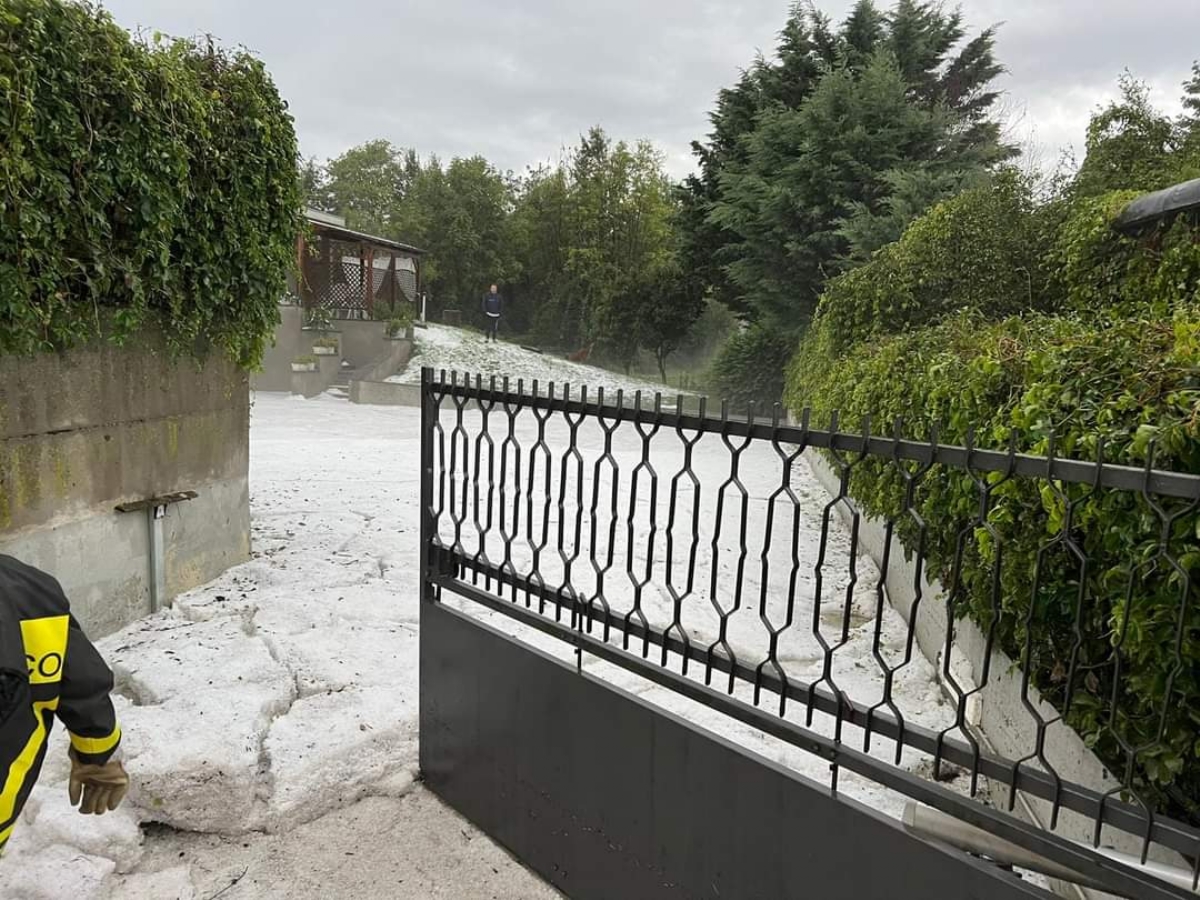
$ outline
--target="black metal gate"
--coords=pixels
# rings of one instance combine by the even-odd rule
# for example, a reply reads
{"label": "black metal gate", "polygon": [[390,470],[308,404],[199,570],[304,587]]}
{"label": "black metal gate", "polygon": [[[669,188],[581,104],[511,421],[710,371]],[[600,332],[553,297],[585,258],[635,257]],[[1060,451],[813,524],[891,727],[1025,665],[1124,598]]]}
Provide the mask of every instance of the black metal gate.
{"label": "black metal gate", "polygon": [[[1159,748],[1129,737],[1122,686],[1143,674],[1117,625],[1100,660],[1088,629],[1114,626],[1094,615],[1093,570],[1112,561],[1092,558],[1075,519],[1101,491],[1127,495],[1153,533],[1148,544],[1112,550],[1136,555],[1129,581],[1163,578],[1178,599],[1173,635],[1193,640],[1196,585],[1181,560],[1195,538],[1199,477],[1145,468],[962,447],[828,429],[745,417],[709,416],[702,401],[624,398],[458,378],[425,370],[422,381],[421,766],[428,786],[571,898],[1007,898],[1052,896],[1005,861],[1131,898],[1194,897],[1200,835],[1146,786],[1145,764]],[[1046,749],[1071,709],[1112,686],[1106,726],[1126,758],[1104,760],[1120,777],[1103,791],[1056,770]],[[1011,487],[1042,491],[1056,527],[1039,537],[1032,599],[1018,614],[1006,599],[1005,530],[994,517]],[[972,719],[972,705],[1014,676],[1033,737],[1026,753],[1000,754],[986,744]],[[905,828],[896,810],[912,801],[949,815],[1008,848],[986,860]],[[894,477],[900,504],[876,523],[887,534],[881,560],[867,560],[853,476],[874,466],[875,485]],[[978,496],[947,559],[927,548],[922,506],[932,494],[950,503],[965,483]],[[1041,600],[1053,578],[1078,587],[1067,609],[1068,667],[1061,673],[1039,654],[1042,632],[1064,622],[1043,621]],[[1175,882],[1063,836],[1061,822],[1094,822],[1094,846],[1133,835],[1143,857],[1167,858]],[[916,648],[921,601],[945,609],[944,650],[932,667]],[[973,683],[960,676],[958,634],[969,618],[986,642]],[[823,453],[838,485],[834,498],[809,492],[805,452]],[[903,614],[893,608],[887,584],[900,565],[912,570],[916,598]],[[966,566],[984,566],[990,605],[971,607]],[[1049,815],[1043,829],[1012,814],[1025,799]],[[946,595],[923,597],[926,569],[936,564]],[[925,702],[922,685],[936,680],[945,703]],[[1004,616],[1020,616],[1019,627],[1001,628]],[[1016,662],[996,671],[1006,649]]]}

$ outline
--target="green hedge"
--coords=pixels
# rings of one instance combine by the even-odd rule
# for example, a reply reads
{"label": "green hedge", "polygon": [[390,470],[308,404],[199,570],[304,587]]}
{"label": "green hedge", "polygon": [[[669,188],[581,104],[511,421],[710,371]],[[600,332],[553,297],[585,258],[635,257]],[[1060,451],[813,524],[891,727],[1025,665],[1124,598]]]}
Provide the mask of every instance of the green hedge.
{"label": "green hedge", "polygon": [[1036,207],[1029,183],[1016,172],[1003,170],[986,185],[966,191],[917,219],[899,240],[880,249],[869,263],[832,280],[821,299],[818,314],[837,352],[860,341],[924,325],[960,308],[981,309],[993,318],[1052,306],[1055,296],[1047,290],[1048,278],[1044,261],[1046,238],[1056,219],[1056,207]]}
{"label": "green hedge", "polygon": [[1056,233],[1047,260],[1057,292],[1061,294],[1066,307],[1091,320],[1144,314],[1168,318],[1179,305],[1191,303],[1200,287],[1200,232],[1194,219],[1181,217],[1168,227],[1159,229],[1136,241],[1118,234],[1111,226],[1116,217],[1138,193],[1130,191],[1121,191],[1074,201],[1070,214]]}
{"label": "green hedge", "polygon": [[[1029,222],[1041,220],[1044,285],[1038,305],[1060,311],[1009,315],[1005,281],[996,282],[1001,301],[987,304],[987,283],[973,290],[965,273],[990,267],[962,243],[946,263],[931,256],[929,276],[910,296],[916,299],[890,317],[877,303],[895,260],[882,253],[863,270],[836,280],[789,367],[788,407],[811,406],[819,418],[838,410],[850,429],[869,414],[883,431],[902,418],[908,435],[922,436],[938,425],[942,442],[963,443],[974,428],[976,446],[1046,453],[1053,443],[1058,454],[1094,460],[1101,440],[1107,461],[1143,466],[1153,445],[1156,466],[1200,473],[1200,245],[1195,228],[1186,220],[1136,241],[1117,236],[1110,223],[1132,195],[1121,193],[1046,206],[1010,223],[1015,235],[1028,234]],[[1139,495],[1075,486],[1067,494],[1077,500],[1071,532],[1090,558],[1078,681],[1067,720],[1111,767],[1124,772],[1125,756],[1118,736],[1132,746],[1155,745],[1138,759],[1137,777],[1170,810],[1196,815],[1200,804],[1200,525],[1194,511],[1176,521],[1169,550],[1191,580],[1179,665],[1173,652],[1184,582],[1178,571],[1156,555],[1162,524]],[[996,630],[1004,649],[1020,661],[1031,603],[1037,625],[1029,667],[1040,690],[1061,709],[1076,635],[1074,624],[1081,572],[1062,547],[1048,553],[1036,597],[1032,578],[1039,551],[1064,525],[1065,503],[1049,486],[1015,480],[998,487],[988,521],[1002,540],[1002,609],[993,611],[991,582],[996,560],[994,543],[984,528],[968,533],[960,580],[963,593],[959,611]],[[979,492],[966,474],[934,469],[917,496],[933,576],[948,578],[962,527],[978,514]],[[893,517],[901,512],[905,488],[893,466],[875,460],[856,470],[852,492],[869,513]],[[857,300],[875,325],[873,340],[855,344],[843,323]],[[995,274],[1020,253],[1020,241],[993,235],[985,245],[1003,250],[995,259]],[[949,203],[916,225],[903,242],[909,245],[955,210]],[[1125,666],[1114,720],[1111,700],[1115,645],[1119,643]],[[911,547],[917,538],[909,517],[900,517],[899,530]],[[1159,718],[1165,711],[1165,738],[1156,744]]]}
{"label": "green hedge", "polygon": [[292,119],[260,61],[250,56],[179,41],[138,42],[91,4],[50,0],[0,0],[0,135],[0,352],[22,354],[64,348],[103,337],[119,343],[148,325],[158,325],[176,351],[202,352],[215,345],[247,367],[256,364],[275,323],[302,211]]}
{"label": "green hedge", "polygon": [[[850,429],[869,414],[883,430],[902,417],[908,434],[922,436],[937,422],[942,442],[962,444],[975,427],[977,446],[1005,449],[1014,435],[1021,450],[1045,454],[1053,432],[1059,454],[1095,459],[1098,439],[1104,438],[1106,460],[1142,466],[1152,437],[1157,445],[1156,466],[1200,472],[1200,305],[1165,320],[1149,316],[1101,325],[1043,315],[989,322],[977,313],[960,313],[935,326],[880,340],[829,364],[813,365],[811,345],[799,354],[791,372],[788,401],[793,410],[811,404],[820,422],[836,406]],[[1078,503],[1072,532],[1090,557],[1080,663],[1082,667],[1068,721],[1115,771],[1124,772],[1125,755],[1108,727],[1115,641],[1124,615],[1129,615],[1117,732],[1133,745],[1155,742],[1160,712],[1167,710],[1165,742],[1140,758],[1139,773],[1153,793],[1171,793],[1171,807],[1195,813],[1200,789],[1200,530],[1195,515],[1182,517],[1175,528],[1170,549],[1193,580],[1181,651],[1183,664],[1168,695],[1165,686],[1176,665],[1172,649],[1180,612],[1181,578],[1163,561],[1154,558],[1162,525],[1136,493],[1103,491]],[[961,608],[986,627],[994,623],[1003,648],[1021,661],[1025,618],[1033,602],[1037,624],[1030,668],[1046,699],[1061,706],[1072,648],[1079,570],[1062,548],[1046,556],[1040,590],[1034,598],[1032,577],[1040,547],[1062,530],[1065,508],[1061,499],[1035,483],[1013,481],[998,487],[988,522],[1003,539],[1002,611],[997,620],[991,606],[994,546],[987,532],[977,528],[967,543],[960,578],[964,593]],[[926,539],[932,575],[947,579],[961,528],[978,514],[979,493],[967,475],[936,468],[923,484],[916,503],[928,526]],[[870,461],[855,471],[852,492],[867,512],[890,517],[900,515],[905,488],[893,466]],[[912,547],[917,536],[907,516],[899,518],[900,536]],[[1082,498],[1088,491],[1075,487],[1068,494]],[[1133,603],[1125,607],[1132,577]]]}
{"label": "green hedge", "polygon": [[713,361],[709,379],[716,396],[729,402],[731,409],[741,412],[753,404],[762,410],[782,401],[784,388],[785,372],[795,344],[788,335],[766,325],[756,323],[744,328],[730,336]]}

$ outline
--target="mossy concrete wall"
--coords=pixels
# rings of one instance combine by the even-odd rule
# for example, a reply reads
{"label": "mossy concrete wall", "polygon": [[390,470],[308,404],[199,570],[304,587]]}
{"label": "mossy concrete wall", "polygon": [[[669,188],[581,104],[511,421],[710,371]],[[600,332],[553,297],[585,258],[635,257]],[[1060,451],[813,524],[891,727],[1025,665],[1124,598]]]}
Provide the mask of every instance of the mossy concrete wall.
{"label": "mossy concrete wall", "polygon": [[147,514],[116,512],[119,504],[180,491],[197,491],[197,499],[169,507],[164,524],[168,596],[173,596],[204,583],[249,557],[248,439],[249,399],[247,375],[231,363],[217,357],[201,365],[192,360],[171,361],[156,341],[144,339],[123,349],[104,345],[60,354],[0,358],[0,550],[50,572],[62,583],[82,624],[97,636],[110,632],[150,611]]}

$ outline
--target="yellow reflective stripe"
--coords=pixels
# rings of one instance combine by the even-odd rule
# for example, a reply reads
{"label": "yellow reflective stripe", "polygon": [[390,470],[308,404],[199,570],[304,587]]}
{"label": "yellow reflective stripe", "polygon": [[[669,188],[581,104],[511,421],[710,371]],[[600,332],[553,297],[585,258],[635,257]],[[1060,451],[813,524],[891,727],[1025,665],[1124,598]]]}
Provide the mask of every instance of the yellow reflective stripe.
{"label": "yellow reflective stripe", "polygon": [[69,617],[64,615],[44,618],[21,620],[20,625],[31,684],[56,683],[61,681],[67,646],[69,626]]}
{"label": "yellow reflective stripe", "polygon": [[32,706],[36,721],[36,725],[25,746],[10,766],[3,787],[0,791],[0,821],[8,821],[13,817],[18,794],[24,784],[42,746],[45,742],[47,735],[44,712],[55,709],[58,704],[58,698],[50,701],[36,702]]}
{"label": "yellow reflective stripe", "polygon": [[102,738],[86,738],[74,734],[70,735],[71,744],[77,752],[89,755],[99,755],[111,751],[119,742],[122,737],[120,727],[115,727],[112,733]]}
{"label": "yellow reflective stripe", "polygon": [[3,848],[15,827],[16,823],[14,822],[0,830],[0,852],[2,852]]}

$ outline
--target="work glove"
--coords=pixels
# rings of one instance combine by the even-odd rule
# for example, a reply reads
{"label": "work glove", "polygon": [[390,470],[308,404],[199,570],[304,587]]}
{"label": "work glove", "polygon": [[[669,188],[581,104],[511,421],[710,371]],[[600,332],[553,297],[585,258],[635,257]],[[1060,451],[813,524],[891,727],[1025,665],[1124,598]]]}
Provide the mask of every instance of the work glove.
{"label": "work glove", "polygon": [[89,764],[81,761],[72,748],[69,753],[71,764],[71,771],[69,783],[69,798],[72,806],[78,806],[81,814],[101,815],[106,812],[116,810],[126,795],[129,787],[129,778],[121,762],[115,757],[102,765]]}

